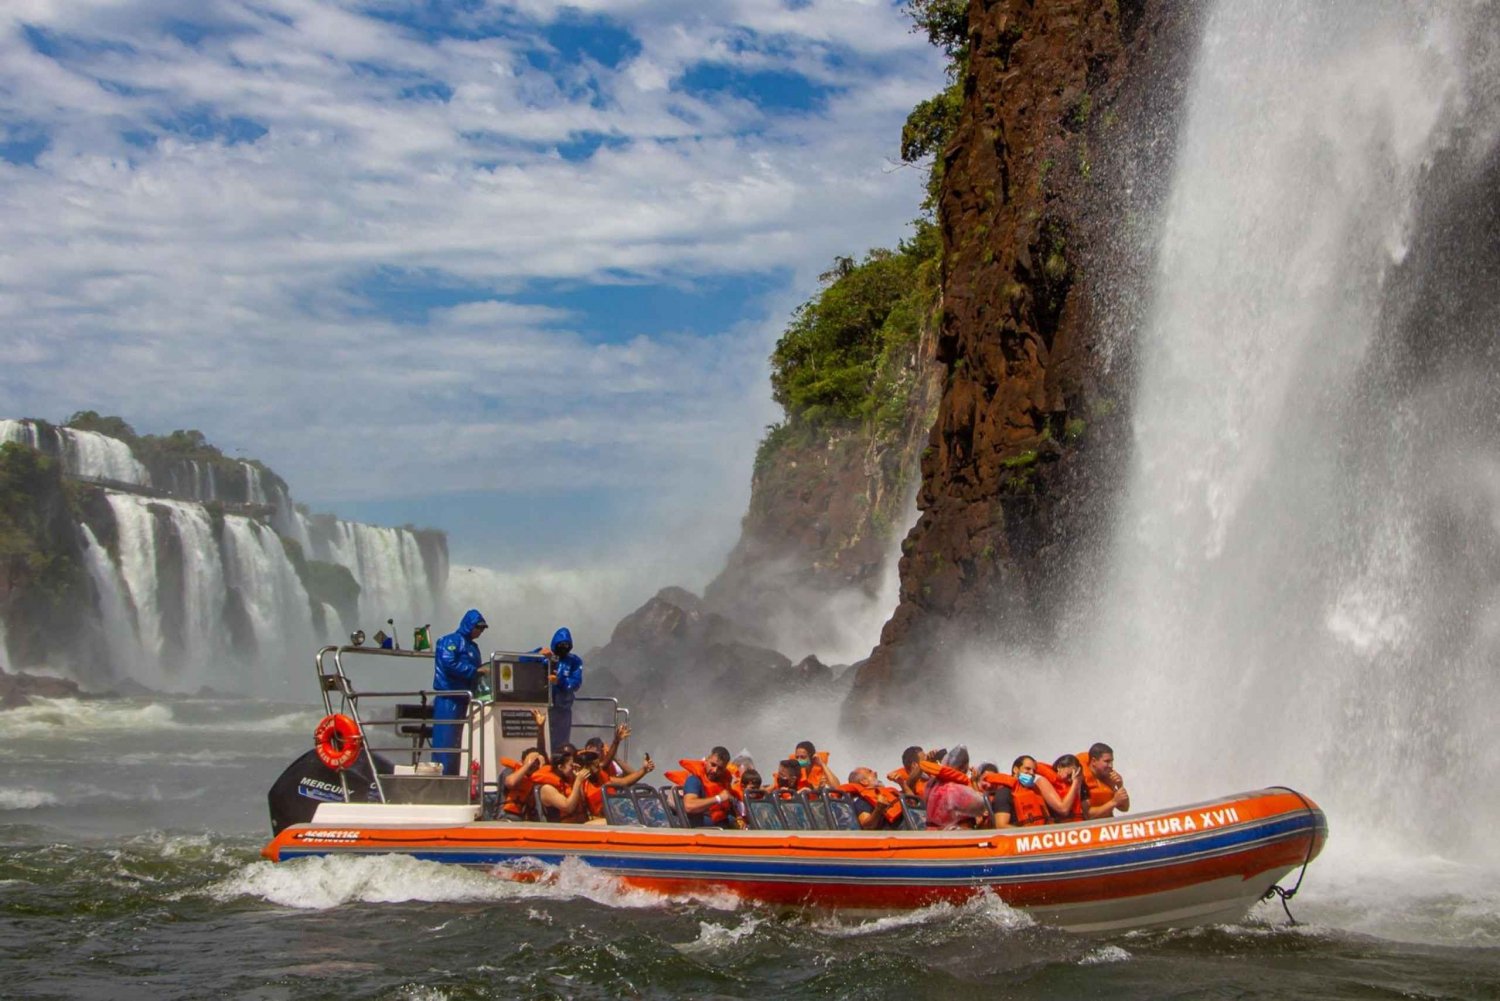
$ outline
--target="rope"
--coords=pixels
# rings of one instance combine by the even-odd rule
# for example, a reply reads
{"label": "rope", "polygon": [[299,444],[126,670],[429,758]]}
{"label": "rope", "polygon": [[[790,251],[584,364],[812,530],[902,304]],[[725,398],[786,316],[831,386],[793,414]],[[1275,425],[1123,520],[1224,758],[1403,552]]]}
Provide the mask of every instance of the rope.
{"label": "rope", "polygon": [[[1263,896],[1261,900],[1269,900],[1275,897],[1279,898],[1290,925],[1295,927],[1300,924],[1290,912],[1289,902],[1299,890],[1308,866],[1311,862],[1316,841],[1316,821],[1310,837],[1307,854],[1300,868],[1298,877],[1292,888],[1288,890],[1277,884],[1273,884]],[[1278,787],[1292,793],[1302,802],[1310,817],[1315,816],[1312,805],[1301,793],[1287,787]]]}

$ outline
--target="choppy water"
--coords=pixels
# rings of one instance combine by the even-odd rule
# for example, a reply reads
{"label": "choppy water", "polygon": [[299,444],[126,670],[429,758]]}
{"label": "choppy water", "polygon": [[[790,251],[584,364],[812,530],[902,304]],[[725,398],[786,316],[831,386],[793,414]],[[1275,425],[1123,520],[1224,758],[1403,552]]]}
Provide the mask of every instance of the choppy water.
{"label": "choppy water", "polygon": [[307,746],[318,710],[270,702],[186,701],[52,702],[0,715],[0,993],[20,998],[229,998],[924,997],[1500,998],[1500,879],[1494,871],[1422,856],[1420,846],[1382,858],[1333,818],[1331,850],[1313,866],[1293,909],[1306,924],[1288,928],[1280,910],[1264,904],[1240,926],[1080,938],[1042,928],[993,899],[877,919],[774,912],[716,897],[669,900],[620,886],[582,866],[565,866],[539,884],[519,884],[489,873],[393,858],[305,860],[277,866],[258,858],[267,833],[264,791],[294,753]]}

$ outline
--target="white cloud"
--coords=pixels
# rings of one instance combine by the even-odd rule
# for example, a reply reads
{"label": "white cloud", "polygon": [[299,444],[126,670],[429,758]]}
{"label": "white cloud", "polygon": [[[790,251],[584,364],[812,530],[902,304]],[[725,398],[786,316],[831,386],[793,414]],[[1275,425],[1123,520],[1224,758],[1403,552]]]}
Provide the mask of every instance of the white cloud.
{"label": "white cloud", "polygon": [[[513,3],[466,15],[474,32],[438,36],[398,22],[404,4],[158,0],[53,3],[25,0],[0,11],[0,123],[44,130],[49,143],[33,164],[0,164],[0,320],[7,360],[0,379],[6,412],[57,417],[85,407],[121,413],[147,431],[191,426],[273,464],[302,496],[355,499],[497,486],[517,471],[635,489],[653,483],[668,503],[685,467],[724,477],[711,493],[730,532],[741,514],[751,448],[770,418],[763,361],[778,328],[830,258],[897,239],[920,199],[918,172],[891,169],[904,111],[942,83],[939,61],[890,3],[822,0],[794,7],[769,1]],[[559,296],[547,308],[508,300],[543,279],[580,285],[631,279],[688,287],[705,277],[787,271],[796,281],[765,294],[734,329],[694,338],[690,320],[611,344]],[[840,88],[814,113],[772,113],[743,98],[670,89],[687,69],[708,59],[746,71],[785,70]],[[596,12],[633,36],[640,50],[618,65],[529,58],[543,49],[549,24]],[[383,271],[471,289],[480,300],[404,320],[360,293],[364,281]],[[585,160],[559,156],[557,145],[591,132],[613,138]],[[183,42],[164,28],[172,19],[209,27],[203,37]],[[399,478],[380,457],[403,455]]]}

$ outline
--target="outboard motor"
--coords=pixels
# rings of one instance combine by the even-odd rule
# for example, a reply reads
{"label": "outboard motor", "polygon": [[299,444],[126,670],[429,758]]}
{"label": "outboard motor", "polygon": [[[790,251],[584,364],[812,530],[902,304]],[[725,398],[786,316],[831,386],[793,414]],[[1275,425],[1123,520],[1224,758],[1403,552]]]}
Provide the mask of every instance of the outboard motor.
{"label": "outboard motor", "polygon": [[[310,822],[319,804],[323,802],[343,802],[344,795],[339,773],[325,766],[314,749],[307,752],[291,764],[274,783],[268,795],[269,806],[273,835],[294,824]],[[368,755],[361,755],[345,772],[350,793],[350,802],[380,802],[380,797],[370,772]],[[392,774],[392,763],[378,754],[374,756],[377,772],[382,775]]]}

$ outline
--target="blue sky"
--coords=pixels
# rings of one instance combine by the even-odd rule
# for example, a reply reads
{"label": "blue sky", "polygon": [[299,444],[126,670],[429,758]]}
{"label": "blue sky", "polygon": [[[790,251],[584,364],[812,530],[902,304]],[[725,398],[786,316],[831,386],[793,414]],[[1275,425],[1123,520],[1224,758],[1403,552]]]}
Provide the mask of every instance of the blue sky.
{"label": "blue sky", "polygon": [[261,457],[286,477],[298,498],[348,516],[447,527],[458,559],[568,560],[665,543],[682,550],[682,567],[707,573],[735,539],[756,439],[774,417],[764,361],[788,315],[833,257],[895,242],[918,209],[921,173],[894,163],[900,124],[910,107],[942,86],[942,61],[890,0],[644,0],[403,2],[399,0],[14,0],[0,9],[0,305],[2,415],[60,418],[83,407],[121,414],[145,432],[196,426],[229,452]]}

